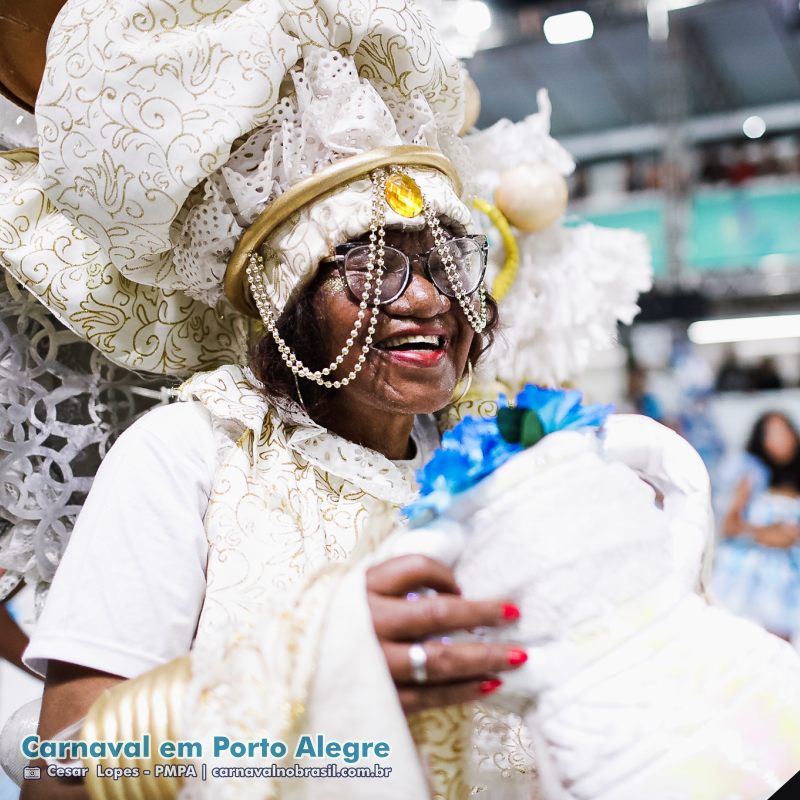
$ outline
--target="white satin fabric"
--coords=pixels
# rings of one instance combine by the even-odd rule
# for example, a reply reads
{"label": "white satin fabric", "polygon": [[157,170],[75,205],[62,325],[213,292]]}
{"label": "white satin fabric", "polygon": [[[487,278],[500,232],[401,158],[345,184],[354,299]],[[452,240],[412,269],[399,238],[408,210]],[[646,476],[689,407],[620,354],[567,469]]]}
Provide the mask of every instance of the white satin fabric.
{"label": "white satin fabric", "polygon": [[793,776],[800,761],[800,661],[791,646],[751,624],[709,604],[699,592],[704,588],[703,563],[713,540],[708,477],[699,456],[683,439],[649,419],[632,415],[609,418],[603,435],[565,431],[553,434],[516,457],[464,495],[437,522],[387,541],[387,552],[423,551],[452,563],[465,596],[490,597],[500,591],[517,599],[522,615],[513,633],[528,649],[530,659],[522,669],[504,676],[504,685],[489,702],[522,715],[532,735],[544,800],[701,800],[764,800]]}

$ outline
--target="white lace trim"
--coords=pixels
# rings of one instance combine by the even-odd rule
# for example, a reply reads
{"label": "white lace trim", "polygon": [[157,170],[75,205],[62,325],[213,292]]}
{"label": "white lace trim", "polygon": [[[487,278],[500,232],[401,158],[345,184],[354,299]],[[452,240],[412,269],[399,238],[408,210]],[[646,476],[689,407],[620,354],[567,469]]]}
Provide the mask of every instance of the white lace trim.
{"label": "white lace trim", "polygon": [[182,400],[195,399],[202,403],[217,420],[238,423],[239,429],[233,428],[231,435],[252,430],[255,441],[259,440],[266,417],[271,414],[281,423],[286,446],[320,469],[349,481],[358,488],[382,500],[398,505],[409,503],[416,495],[415,466],[419,461],[426,462],[440,441],[434,417],[421,415],[416,418],[412,435],[418,450],[417,457],[408,462],[391,460],[376,451],[345,439],[315,422],[297,405],[281,409],[271,405],[258,388],[258,382],[249,369],[228,365],[211,372],[198,373],[182,385],[177,393]]}

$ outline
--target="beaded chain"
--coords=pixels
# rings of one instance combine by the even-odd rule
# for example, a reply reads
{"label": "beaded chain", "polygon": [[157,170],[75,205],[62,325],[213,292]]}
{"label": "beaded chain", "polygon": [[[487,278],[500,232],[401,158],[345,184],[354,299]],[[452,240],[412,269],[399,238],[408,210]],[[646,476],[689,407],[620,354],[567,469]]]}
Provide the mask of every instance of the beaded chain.
{"label": "beaded chain", "polygon": [[[322,370],[312,371],[301,362],[279,333],[276,321],[268,300],[263,271],[264,260],[262,256],[254,252],[250,254],[247,270],[248,279],[253,297],[262,320],[278,347],[282,360],[295,375],[306,378],[326,388],[339,388],[352,382],[361,370],[372,343],[377,325],[380,294],[384,271],[385,221],[385,208],[382,200],[387,175],[381,172],[373,178],[372,209],[369,242],[370,257],[363,290],[356,319],[344,346],[335,360]],[[346,377],[335,381],[327,380],[326,376],[338,369],[353,346],[368,310],[373,279],[375,285],[367,334],[356,364]]]}
{"label": "beaded chain", "polygon": [[[265,283],[263,255],[254,251],[250,253],[246,272],[253,299],[263,322],[276,344],[282,359],[294,375],[308,379],[326,388],[340,388],[352,382],[361,370],[373,341],[379,314],[380,294],[385,268],[385,205],[384,198],[387,175],[382,169],[372,174],[372,200],[369,242],[369,261],[356,319],[344,346],[333,362],[323,369],[312,371],[301,361],[279,333],[276,320],[269,301]],[[484,282],[479,287],[480,310],[476,313],[464,291],[451,255],[445,246],[446,237],[431,206],[426,202],[423,213],[431,231],[446,274],[458,301],[472,328],[479,334],[485,328],[487,320]],[[368,311],[370,315],[366,336],[356,363],[348,376],[338,380],[328,380],[328,376],[339,368],[354,345]]]}
{"label": "beaded chain", "polygon": [[447,240],[446,236],[432,207],[426,202],[423,211],[424,216],[433,236],[437,251],[443,263],[446,275],[458,302],[468,321],[475,332],[480,333],[485,329],[488,316],[487,312],[485,282],[481,281],[478,291],[479,301],[479,309],[477,313],[472,306],[469,295],[464,292],[463,283],[453,262],[452,256],[445,245]]}

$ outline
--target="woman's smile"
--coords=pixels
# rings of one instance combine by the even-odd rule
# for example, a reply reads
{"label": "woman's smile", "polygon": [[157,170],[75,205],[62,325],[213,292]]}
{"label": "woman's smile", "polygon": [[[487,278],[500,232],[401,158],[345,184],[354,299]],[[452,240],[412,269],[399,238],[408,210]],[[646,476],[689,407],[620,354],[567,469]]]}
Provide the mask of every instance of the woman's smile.
{"label": "woman's smile", "polygon": [[388,334],[374,343],[371,350],[378,352],[379,357],[397,365],[427,368],[434,367],[442,363],[449,351],[452,334],[448,334],[442,326],[411,326],[407,325]]}

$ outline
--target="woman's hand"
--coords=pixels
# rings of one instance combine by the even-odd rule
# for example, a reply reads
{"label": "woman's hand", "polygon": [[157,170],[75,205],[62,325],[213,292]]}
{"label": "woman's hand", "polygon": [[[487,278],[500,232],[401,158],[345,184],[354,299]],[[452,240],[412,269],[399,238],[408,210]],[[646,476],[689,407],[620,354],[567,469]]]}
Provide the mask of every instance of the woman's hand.
{"label": "woman's hand", "polygon": [[[452,571],[441,563],[422,555],[407,555],[390,559],[369,569],[367,575],[368,600],[376,632],[406,714],[429,708],[475,701],[497,689],[502,684],[496,673],[519,668],[528,658],[523,649],[500,643],[455,641],[449,642],[436,638],[458,631],[481,627],[499,627],[513,622],[520,616],[517,607],[508,601],[498,600],[469,601],[462,598]],[[414,682],[409,647],[415,643],[425,644],[427,680],[424,684]],[[408,595],[424,588],[435,590],[438,594],[409,599]]]}
{"label": "woman's hand", "polygon": [[800,538],[800,528],[797,524],[781,523],[770,525],[770,526],[755,528],[755,537],[757,542],[763,545],[771,547],[784,549],[792,546],[797,543]]}

